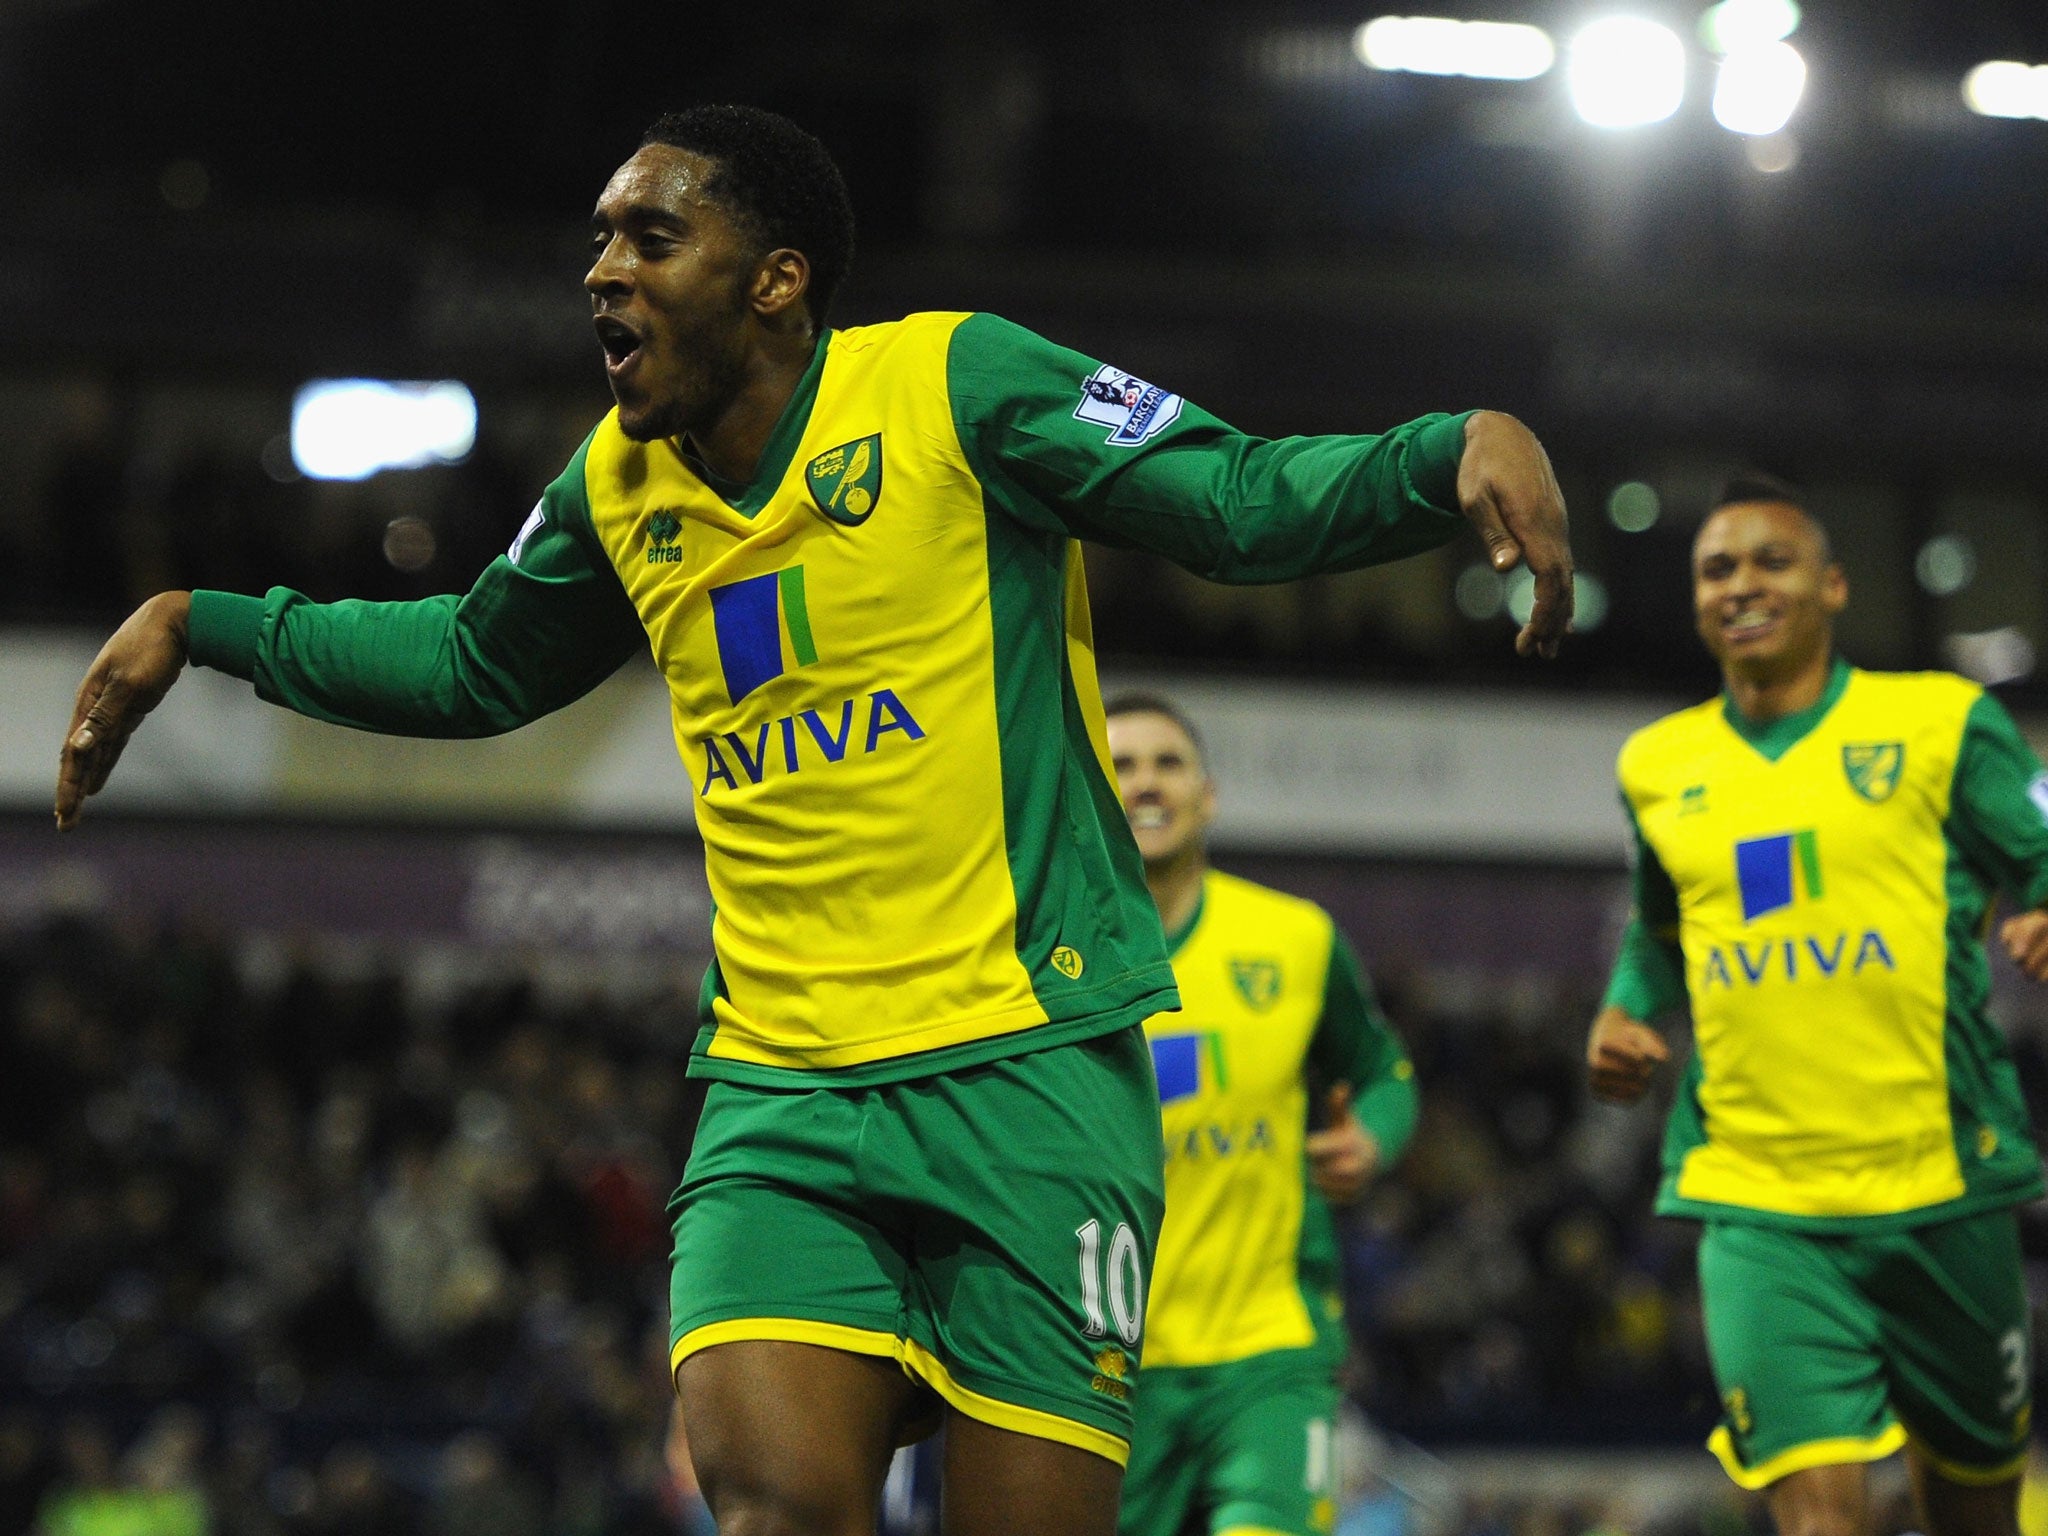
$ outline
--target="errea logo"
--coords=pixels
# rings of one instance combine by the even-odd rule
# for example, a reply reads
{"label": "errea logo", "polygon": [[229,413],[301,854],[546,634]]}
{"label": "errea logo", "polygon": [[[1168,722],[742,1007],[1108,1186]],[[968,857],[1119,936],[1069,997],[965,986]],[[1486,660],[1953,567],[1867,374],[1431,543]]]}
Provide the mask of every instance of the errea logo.
{"label": "errea logo", "polygon": [[646,559],[650,564],[681,563],[684,551],[678,541],[682,527],[681,519],[672,511],[663,509],[653,513],[648,520]]}
{"label": "errea logo", "polygon": [[1130,1388],[1126,1380],[1129,1368],[1128,1357],[1122,1349],[1107,1347],[1098,1352],[1093,1360],[1095,1369],[1090,1382],[1091,1391],[1119,1400],[1128,1400]]}

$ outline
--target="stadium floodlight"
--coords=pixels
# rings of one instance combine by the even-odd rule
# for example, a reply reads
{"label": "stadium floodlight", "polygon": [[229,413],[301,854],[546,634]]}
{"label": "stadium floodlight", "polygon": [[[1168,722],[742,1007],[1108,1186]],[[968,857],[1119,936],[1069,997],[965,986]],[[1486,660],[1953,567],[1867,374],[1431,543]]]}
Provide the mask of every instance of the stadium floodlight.
{"label": "stadium floodlight", "polygon": [[1566,69],[1567,85],[1574,108],[1585,123],[1602,128],[1642,127],[1672,117],[1684,98],[1686,60],[1684,45],[1671,29],[1638,16],[1616,15],[1593,21],[1579,31],[1569,45]]}
{"label": "stadium floodlight", "polygon": [[1547,73],[1555,63],[1556,47],[1547,33],[1533,25],[1412,16],[1382,16],[1360,26],[1354,35],[1353,46],[1360,61],[1377,70],[1504,80],[1532,79]]}
{"label": "stadium floodlight", "polygon": [[1721,0],[1700,18],[1700,34],[1707,47],[1716,54],[1729,55],[1783,41],[1797,30],[1801,17],[1801,7],[1793,0]]}
{"label": "stadium floodlight", "polygon": [[2014,119],[2037,118],[2048,120],[2048,65],[2028,65],[2018,61],[1983,62],[1969,72],[1963,83],[1963,97],[1970,110],[1980,115]]}
{"label": "stadium floodlight", "polygon": [[1712,104],[1713,117],[1730,132],[1751,136],[1776,134],[1789,121],[1803,94],[1807,71],[1803,58],[1789,43],[1775,42],[1730,53],[1720,64]]}
{"label": "stadium floodlight", "polygon": [[366,379],[314,380],[299,388],[294,400],[290,441],[293,463],[309,479],[360,480],[384,470],[461,462],[474,446],[477,414],[472,392],[456,381],[395,382]]}

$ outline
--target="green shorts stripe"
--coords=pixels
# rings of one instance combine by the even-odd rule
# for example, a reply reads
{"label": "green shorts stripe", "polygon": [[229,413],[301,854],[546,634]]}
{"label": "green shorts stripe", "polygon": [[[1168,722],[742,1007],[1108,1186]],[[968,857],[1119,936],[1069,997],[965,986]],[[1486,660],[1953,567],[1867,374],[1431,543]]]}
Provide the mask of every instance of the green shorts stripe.
{"label": "green shorts stripe", "polygon": [[1126,1454],[1150,1263],[1163,1206],[1163,1154],[1149,1048],[1138,1028],[939,1075],[878,1085],[793,1090],[724,1082],[711,1085],[683,1182],[670,1206],[675,1236],[671,1283],[672,1364],[701,1348],[743,1339],[788,1339],[892,1357],[956,1410],[1000,1427],[1071,1443],[1122,1462]]}

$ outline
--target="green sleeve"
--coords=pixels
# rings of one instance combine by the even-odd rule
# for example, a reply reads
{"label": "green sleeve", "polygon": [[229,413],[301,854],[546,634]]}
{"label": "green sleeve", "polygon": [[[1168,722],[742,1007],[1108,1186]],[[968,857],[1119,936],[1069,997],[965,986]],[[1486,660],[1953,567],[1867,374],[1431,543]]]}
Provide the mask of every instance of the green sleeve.
{"label": "green sleeve", "polygon": [[948,379],[960,441],[991,499],[1029,528],[1159,553],[1205,578],[1228,583],[1275,582],[1384,562],[1444,545],[1465,526],[1455,494],[1466,416],[1431,415],[1376,436],[1329,436],[1267,440],[1243,434],[1178,396],[1125,379],[1142,398],[1136,411],[1092,399],[1087,385],[1110,389],[1125,376],[997,317],[977,313],[956,327],[949,354]]}
{"label": "green sleeve", "polygon": [[[1321,1017],[1308,1047],[1312,1079],[1325,1083],[1348,1082],[1353,1089],[1353,1112],[1378,1143],[1382,1171],[1398,1159],[1413,1134],[1419,1108],[1413,1068],[1401,1041],[1380,1010],[1362,966],[1345,938],[1333,930]],[[1319,1106],[1311,1105],[1312,1117],[1320,1121]]]}
{"label": "green sleeve", "polygon": [[562,475],[548,487],[509,553],[491,562],[468,593],[393,604],[349,600],[322,605],[282,587],[261,598],[206,591],[193,593],[190,627],[191,660],[253,681],[260,697],[320,720],[387,734],[433,737],[477,737],[509,731],[576,700],[616,670],[645,640],[636,613],[592,532],[584,480],[585,442]]}
{"label": "green sleeve", "polygon": [[1968,715],[1951,790],[1948,834],[1970,864],[2025,908],[2048,904],[2048,812],[2048,775],[2003,706],[1988,693],[1976,701]]}
{"label": "green sleeve", "polygon": [[1647,1022],[1682,1005],[1686,999],[1683,959],[1678,939],[1679,911],[1675,885],[1642,832],[1626,796],[1623,800],[1633,843],[1632,876],[1632,907],[1603,1003],[1620,1007],[1634,1019]]}

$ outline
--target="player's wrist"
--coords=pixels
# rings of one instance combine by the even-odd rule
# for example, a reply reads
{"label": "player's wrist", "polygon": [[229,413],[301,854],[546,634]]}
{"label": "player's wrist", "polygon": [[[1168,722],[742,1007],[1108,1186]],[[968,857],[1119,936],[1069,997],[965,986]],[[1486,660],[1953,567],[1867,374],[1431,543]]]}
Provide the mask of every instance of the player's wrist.
{"label": "player's wrist", "polygon": [[151,622],[173,640],[182,660],[189,660],[191,648],[190,639],[191,591],[167,591],[150,598],[144,605]]}

